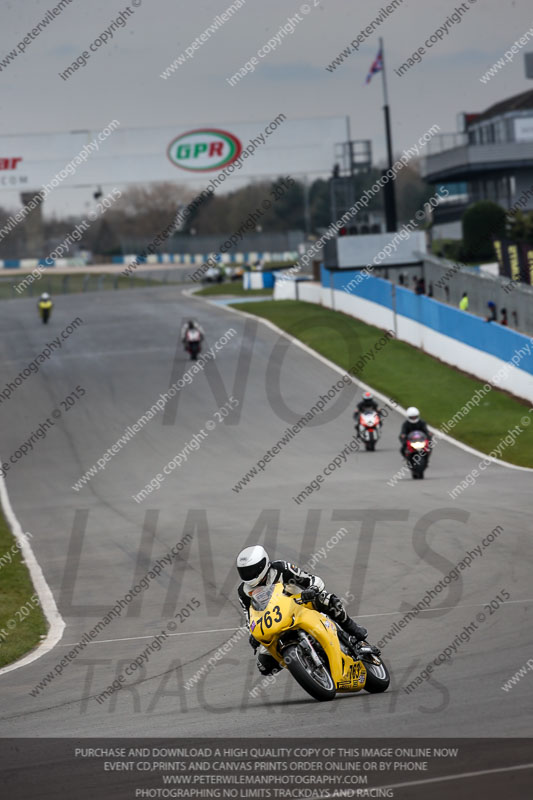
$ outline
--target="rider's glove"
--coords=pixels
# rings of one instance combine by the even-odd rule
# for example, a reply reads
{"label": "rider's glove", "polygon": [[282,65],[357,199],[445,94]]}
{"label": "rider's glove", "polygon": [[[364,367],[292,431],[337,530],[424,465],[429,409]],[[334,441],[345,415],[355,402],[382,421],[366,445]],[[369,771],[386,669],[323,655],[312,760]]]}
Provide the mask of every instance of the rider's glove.
{"label": "rider's glove", "polygon": [[256,651],[260,646],[260,643],[250,634],[249,638],[249,642],[250,646],[254,649],[254,655]]}
{"label": "rider's glove", "polygon": [[304,589],[301,593],[301,602],[306,603],[314,600],[319,593],[319,589],[316,587],[311,587],[307,589]]}

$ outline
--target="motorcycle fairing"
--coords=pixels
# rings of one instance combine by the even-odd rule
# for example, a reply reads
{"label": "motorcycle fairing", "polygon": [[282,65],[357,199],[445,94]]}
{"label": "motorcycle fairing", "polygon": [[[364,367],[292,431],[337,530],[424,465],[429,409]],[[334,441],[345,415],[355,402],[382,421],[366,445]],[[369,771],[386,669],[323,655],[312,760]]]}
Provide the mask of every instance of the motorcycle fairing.
{"label": "motorcycle fairing", "polygon": [[278,651],[278,644],[281,637],[291,631],[301,630],[310,634],[321,646],[328,659],[331,675],[338,692],[352,692],[362,690],[366,681],[366,669],[363,663],[342,650],[335,623],[322,613],[317,611],[310,602],[304,605],[296,602],[300,595],[287,595],[281,582],[252,593],[252,602],[250,608],[250,630],[253,637],[266,648],[282,667],[286,667],[283,657]]}

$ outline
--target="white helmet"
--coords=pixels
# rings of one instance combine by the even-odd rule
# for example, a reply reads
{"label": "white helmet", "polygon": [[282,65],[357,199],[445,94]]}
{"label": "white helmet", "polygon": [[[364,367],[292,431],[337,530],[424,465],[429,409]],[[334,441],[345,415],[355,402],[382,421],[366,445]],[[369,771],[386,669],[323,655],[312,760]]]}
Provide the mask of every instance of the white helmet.
{"label": "white helmet", "polygon": [[257,587],[267,573],[270,567],[270,560],[268,554],[264,548],[258,544],[244,549],[239,553],[236,563],[237,569],[242,580],[251,588]]}
{"label": "white helmet", "polygon": [[47,292],[43,292],[41,296],[41,300],[49,300],[50,296]]}
{"label": "white helmet", "polygon": [[420,413],[417,407],[412,406],[407,409],[407,416],[410,422],[411,422],[415,423],[419,421],[420,417]]}

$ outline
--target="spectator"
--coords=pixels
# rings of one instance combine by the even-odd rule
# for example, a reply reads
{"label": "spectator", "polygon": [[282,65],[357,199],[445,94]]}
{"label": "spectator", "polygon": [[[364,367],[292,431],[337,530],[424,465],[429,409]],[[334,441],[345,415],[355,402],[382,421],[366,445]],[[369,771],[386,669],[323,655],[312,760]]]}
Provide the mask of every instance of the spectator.
{"label": "spectator", "polygon": [[423,277],[422,277],[417,280],[415,290],[416,295],[421,295],[425,294],[425,281]]}
{"label": "spectator", "polygon": [[428,289],[428,297],[432,298],[434,296],[433,293],[433,284],[430,282]]}
{"label": "spectator", "polygon": [[461,299],[459,305],[460,310],[464,311],[468,311],[469,305],[469,301],[468,297],[467,292],[463,292],[462,298]]}
{"label": "spectator", "polygon": [[492,301],[488,301],[487,306],[489,310],[489,314],[486,319],[487,322],[490,322],[497,321],[497,313],[495,303]]}
{"label": "spectator", "polygon": [[506,326],[508,325],[507,313],[506,308],[502,308],[501,311],[501,319],[500,324]]}

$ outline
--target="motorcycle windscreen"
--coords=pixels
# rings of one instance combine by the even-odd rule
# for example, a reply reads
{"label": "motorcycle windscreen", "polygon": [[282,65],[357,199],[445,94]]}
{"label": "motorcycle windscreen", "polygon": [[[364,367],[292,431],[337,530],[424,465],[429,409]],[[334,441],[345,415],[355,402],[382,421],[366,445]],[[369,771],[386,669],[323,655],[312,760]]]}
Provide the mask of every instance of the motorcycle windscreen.
{"label": "motorcycle windscreen", "polygon": [[407,438],[410,443],[415,443],[424,442],[428,439],[425,433],[421,431],[414,431],[409,433]]}
{"label": "motorcycle windscreen", "polygon": [[267,587],[259,587],[253,590],[251,594],[251,603],[254,609],[258,611],[263,611],[269,603],[275,588],[275,584],[272,584]]}

